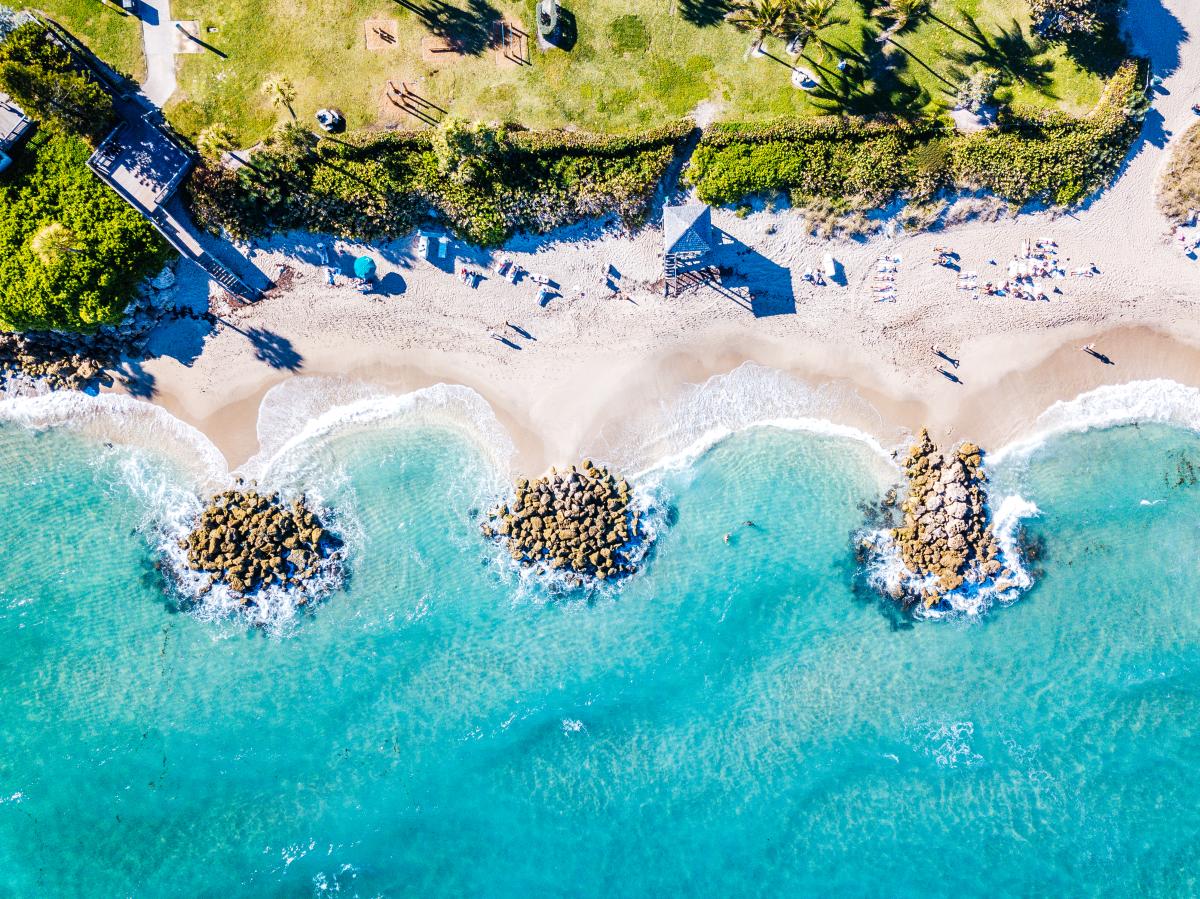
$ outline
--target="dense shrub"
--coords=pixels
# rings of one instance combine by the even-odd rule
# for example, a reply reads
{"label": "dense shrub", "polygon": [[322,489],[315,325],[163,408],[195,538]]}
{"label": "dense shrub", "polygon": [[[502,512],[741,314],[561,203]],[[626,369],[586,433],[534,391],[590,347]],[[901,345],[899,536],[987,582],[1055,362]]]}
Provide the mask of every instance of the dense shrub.
{"label": "dense shrub", "polygon": [[108,93],[77,67],[70,53],[51,38],[45,27],[38,22],[29,22],[16,28],[0,42],[0,89],[9,94],[26,113],[44,124],[58,127],[67,132],[82,135],[96,144],[114,124],[112,101]]}
{"label": "dense shrub", "polygon": [[1200,210],[1200,122],[1189,129],[1174,149],[1167,167],[1162,174],[1159,187],[1159,205],[1166,216],[1176,222],[1190,221],[1194,210]]}
{"label": "dense shrub", "polygon": [[1108,84],[1100,101],[1089,115],[1079,118],[1059,113],[1011,113],[1001,121],[1001,128],[958,137],[953,150],[953,178],[957,185],[987,189],[1016,204],[1040,199],[1062,206],[1074,204],[1102,187],[1115,174],[1140,128],[1143,111],[1142,67],[1130,61],[1122,66]]}
{"label": "dense shrub", "polygon": [[802,204],[817,198],[842,201],[847,206],[878,206],[915,183],[908,157],[913,150],[942,132],[937,123],[868,122],[860,119],[830,117],[779,122],[761,126],[718,124],[706,133],[690,164],[689,174],[702,200],[712,203],[733,203],[749,195],[789,190],[795,202]]}
{"label": "dense shrub", "polygon": [[899,195],[922,200],[945,186],[988,190],[1016,204],[1040,199],[1062,205],[1073,204],[1103,186],[1116,171],[1140,127],[1144,99],[1141,65],[1128,61],[1110,81],[1100,102],[1088,116],[1010,111],[1002,117],[998,127],[967,135],[956,134],[939,123],[868,122],[848,117],[790,121],[761,126],[717,125],[706,133],[690,164],[688,176],[705,202],[734,203],[750,195],[787,190],[796,204],[833,204],[847,210],[881,205]]}
{"label": "dense shrub", "polygon": [[165,243],[152,227],[85,167],[90,150],[81,138],[56,131],[42,130],[17,155],[17,163],[0,177],[0,330],[61,330],[90,331],[100,324],[117,323],[141,279],[155,272],[168,256]]}
{"label": "dense shrub", "polygon": [[1123,0],[1030,0],[1030,10],[1033,30],[1035,34],[1050,40],[1058,40],[1076,37],[1097,35],[1108,25],[1114,22],[1123,6]]}
{"label": "dense shrub", "polygon": [[[638,137],[600,137],[568,132],[526,132],[515,128],[485,129],[451,123],[443,133],[419,132],[347,135],[336,139],[309,140],[289,127],[279,132],[235,174],[210,163],[195,174],[189,187],[196,217],[210,227],[223,226],[234,234],[246,236],[272,229],[301,228],[360,238],[399,236],[435,213],[462,237],[483,245],[495,245],[519,229],[540,233],[591,217],[614,214],[631,223],[640,221],[681,140],[689,133],[690,124],[673,125]],[[482,148],[482,160],[471,153]]]}

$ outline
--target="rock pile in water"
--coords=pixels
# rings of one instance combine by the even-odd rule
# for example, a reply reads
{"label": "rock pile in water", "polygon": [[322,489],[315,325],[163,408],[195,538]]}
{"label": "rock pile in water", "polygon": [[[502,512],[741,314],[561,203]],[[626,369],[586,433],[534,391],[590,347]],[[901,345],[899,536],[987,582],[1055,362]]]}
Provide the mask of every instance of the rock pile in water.
{"label": "rock pile in water", "polygon": [[485,536],[505,541],[514,560],[526,565],[546,565],[551,569],[608,580],[630,573],[635,569],[628,552],[644,537],[639,515],[631,503],[631,489],[625,480],[619,479],[606,469],[584,460],[581,466],[562,471],[552,468],[547,476],[537,479],[517,479],[514,500],[491,511],[481,528]]}
{"label": "rock pile in water", "polygon": [[297,587],[316,576],[324,560],[335,555],[342,541],[325,528],[320,518],[299,499],[285,506],[277,492],[266,496],[252,488],[228,490],[213,496],[192,530],[178,545],[187,552],[187,563],[191,569],[213,575],[208,585],[223,583],[235,593],[247,598],[261,588],[273,585]]}
{"label": "rock pile in water", "polygon": [[980,447],[964,442],[955,450],[942,454],[924,428],[903,462],[909,490],[900,507],[905,519],[891,533],[908,571],[923,583],[935,577],[937,586],[923,585],[909,599],[923,601],[926,607],[937,605],[945,594],[969,584],[980,584],[1003,572],[1000,550],[992,530],[987,505],[986,479]]}

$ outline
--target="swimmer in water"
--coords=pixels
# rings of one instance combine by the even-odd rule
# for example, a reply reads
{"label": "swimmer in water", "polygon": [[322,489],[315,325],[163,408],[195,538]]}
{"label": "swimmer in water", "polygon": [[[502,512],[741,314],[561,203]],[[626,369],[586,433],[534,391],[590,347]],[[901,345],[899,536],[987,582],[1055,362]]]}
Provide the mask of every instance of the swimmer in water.
{"label": "swimmer in water", "polygon": [[729,533],[725,533],[723,538],[725,544],[729,544],[731,535]]}

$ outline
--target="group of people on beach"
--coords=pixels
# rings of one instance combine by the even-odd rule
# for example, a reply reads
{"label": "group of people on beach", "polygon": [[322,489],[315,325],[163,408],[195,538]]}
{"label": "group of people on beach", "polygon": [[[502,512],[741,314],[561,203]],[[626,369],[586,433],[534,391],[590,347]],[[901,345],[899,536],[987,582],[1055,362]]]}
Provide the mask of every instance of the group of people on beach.
{"label": "group of people on beach", "polygon": [[902,257],[896,253],[882,256],[877,262],[872,284],[872,289],[876,297],[876,302],[896,302],[896,276]]}

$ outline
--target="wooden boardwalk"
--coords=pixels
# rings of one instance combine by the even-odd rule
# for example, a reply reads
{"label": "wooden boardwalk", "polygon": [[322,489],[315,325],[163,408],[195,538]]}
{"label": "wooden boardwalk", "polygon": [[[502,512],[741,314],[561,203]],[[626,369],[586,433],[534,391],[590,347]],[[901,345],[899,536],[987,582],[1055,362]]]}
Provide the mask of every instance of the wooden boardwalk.
{"label": "wooden boardwalk", "polygon": [[246,283],[204,248],[182,202],[172,202],[179,186],[194,166],[194,158],[152,120],[158,115],[153,111],[140,115],[129,115],[136,107],[127,107],[122,122],[109,134],[88,161],[89,168],[148,220],[180,254],[198,265],[221,287],[244,302],[253,302],[261,297],[261,290]]}

